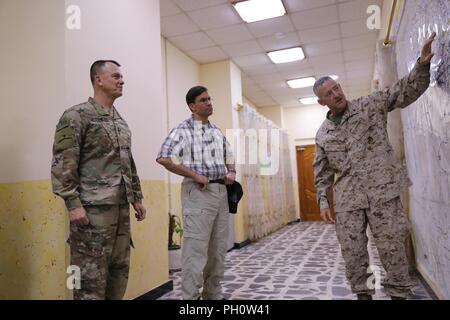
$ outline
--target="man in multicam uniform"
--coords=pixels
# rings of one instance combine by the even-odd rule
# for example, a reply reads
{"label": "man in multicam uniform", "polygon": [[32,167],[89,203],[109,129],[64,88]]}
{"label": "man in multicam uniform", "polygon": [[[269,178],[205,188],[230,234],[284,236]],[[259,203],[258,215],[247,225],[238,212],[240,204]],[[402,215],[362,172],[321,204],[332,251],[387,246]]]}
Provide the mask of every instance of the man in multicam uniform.
{"label": "man in multicam uniform", "polygon": [[131,151],[131,133],[126,122],[119,114],[113,105],[115,99],[122,95],[124,81],[118,63],[111,60],[101,60],[93,63],[90,70],[91,81],[94,89],[94,97],[65,111],[57,124],[54,143],[51,173],[54,193],[62,197],[69,212],[70,224],[69,244],[71,249],[71,264],[79,267],[81,271],[81,289],[74,289],[74,299],[123,299],[128,280],[131,239],[130,230],[129,203],[133,204],[138,222],[145,218],[146,211],[141,203],[142,195],[140,183]]}
{"label": "man in multicam uniform", "polygon": [[400,200],[401,193],[407,190],[410,184],[406,168],[399,163],[388,140],[387,129],[387,113],[396,108],[404,108],[416,100],[428,88],[430,77],[431,44],[436,34],[432,34],[426,41],[422,49],[420,58],[410,73],[391,87],[348,102],[339,84],[329,77],[323,77],[316,81],[314,88],[319,104],[326,106],[330,109],[325,120],[316,135],[316,156],[313,164],[318,201],[322,219],[328,223],[335,223],[331,214],[329,201],[331,186],[334,192],[336,219],[336,232],[346,266],[346,275],[353,293],[357,294],[358,299],[371,299],[374,293],[373,282],[368,272],[369,262],[367,247],[368,240],[366,234],[367,222],[369,225],[382,263],[387,273],[383,283],[386,292],[393,299],[405,299],[409,293],[411,286],[404,243],[409,231],[409,223]]}
{"label": "man in multicam uniform", "polygon": [[192,112],[192,116],[174,128],[164,142],[157,157],[157,162],[171,172],[185,177],[182,183],[181,198],[182,204],[184,229],[182,255],[182,294],[184,300],[194,300],[202,298],[206,300],[218,300],[223,299],[221,284],[224,274],[227,248],[229,209],[226,184],[232,184],[235,179],[235,169],[234,160],[229,144],[219,128],[207,120],[213,111],[211,99],[206,88],[202,86],[197,86],[190,89],[186,96],[186,102]]}

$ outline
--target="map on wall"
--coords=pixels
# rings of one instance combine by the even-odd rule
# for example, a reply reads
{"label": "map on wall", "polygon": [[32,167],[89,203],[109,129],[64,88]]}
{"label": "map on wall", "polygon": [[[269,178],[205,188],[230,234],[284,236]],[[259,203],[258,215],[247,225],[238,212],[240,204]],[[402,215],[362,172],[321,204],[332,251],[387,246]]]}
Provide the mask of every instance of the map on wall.
{"label": "map on wall", "polygon": [[450,0],[405,0],[403,11],[397,39],[397,59],[398,73],[400,77],[408,73],[415,64],[425,40],[434,31],[437,35],[432,47],[434,55],[430,69],[430,86],[424,94],[413,104],[402,111],[405,151],[409,174],[413,184],[410,190],[410,213],[416,246],[416,256],[419,264],[438,286],[443,295],[450,298],[450,237],[450,49]]}

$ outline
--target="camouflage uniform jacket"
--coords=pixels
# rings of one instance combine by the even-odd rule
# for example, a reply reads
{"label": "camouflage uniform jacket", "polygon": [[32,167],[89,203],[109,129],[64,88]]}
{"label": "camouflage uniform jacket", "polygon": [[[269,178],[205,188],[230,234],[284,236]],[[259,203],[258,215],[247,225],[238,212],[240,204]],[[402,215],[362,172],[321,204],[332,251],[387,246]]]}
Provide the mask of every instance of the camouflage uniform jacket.
{"label": "camouflage uniform jacket", "polygon": [[112,115],[93,99],[89,98],[88,102],[77,105],[65,111],[57,124],[53,149],[53,155],[51,171],[53,192],[63,198],[69,210],[86,205],[122,204],[128,202],[133,203],[143,198],[140,183],[131,151],[131,133],[126,122],[118,113],[114,107]]}
{"label": "camouflage uniform jacket", "polygon": [[401,164],[395,156],[387,135],[387,113],[396,108],[404,108],[416,100],[428,88],[430,77],[429,69],[430,64],[421,65],[417,62],[411,72],[391,87],[348,102],[347,108],[343,114],[340,124],[336,124],[327,117],[316,134],[316,155],[313,163],[318,202],[321,210],[329,208],[330,191],[332,186],[334,193],[334,204],[336,212],[349,211],[367,208],[378,201],[387,201],[398,196],[411,185],[405,166]]}

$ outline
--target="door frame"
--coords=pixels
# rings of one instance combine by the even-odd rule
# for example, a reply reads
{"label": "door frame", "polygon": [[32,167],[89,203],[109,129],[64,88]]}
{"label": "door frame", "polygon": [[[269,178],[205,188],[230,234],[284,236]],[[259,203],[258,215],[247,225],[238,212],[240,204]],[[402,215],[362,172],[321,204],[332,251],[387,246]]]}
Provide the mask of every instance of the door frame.
{"label": "door frame", "polygon": [[315,147],[315,146],[316,145],[313,143],[309,144],[295,145],[296,163],[297,173],[298,189],[297,191],[299,203],[300,219],[303,221],[307,221],[306,216],[304,210],[302,210],[302,193],[301,186],[303,186],[302,181],[303,177],[301,174],[301,170],[299,170],[299,162],[298,151],[304,150],[307,147]]}

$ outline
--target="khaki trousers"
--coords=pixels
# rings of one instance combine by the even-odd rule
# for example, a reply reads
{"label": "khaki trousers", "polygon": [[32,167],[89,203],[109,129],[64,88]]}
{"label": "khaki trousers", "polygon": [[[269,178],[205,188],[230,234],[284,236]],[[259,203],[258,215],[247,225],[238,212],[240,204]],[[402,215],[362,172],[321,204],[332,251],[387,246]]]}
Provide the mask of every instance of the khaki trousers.
{"label": "khaki trousers", "polygon": [[228,205],[226,186],[218,183],[209,184],[205,190],[201,191],[196,183],[191,179],[187,178],[183,180],[181,193],[182,199],[184,232],[182,250],[182,294],[184,300],[195,300],[201,297],[206,300],[219,300],[223,298],[221,284],[223,279],[225,258],[227,250],[229,210]]}

